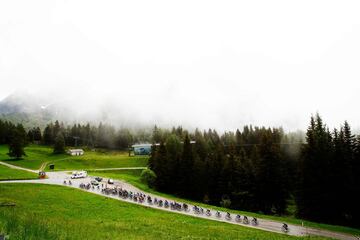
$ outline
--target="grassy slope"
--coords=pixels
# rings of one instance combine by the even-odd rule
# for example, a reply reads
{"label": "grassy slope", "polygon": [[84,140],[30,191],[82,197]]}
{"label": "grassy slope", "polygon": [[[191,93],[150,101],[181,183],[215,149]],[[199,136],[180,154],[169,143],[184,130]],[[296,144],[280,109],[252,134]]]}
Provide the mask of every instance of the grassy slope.
{"label": "grassy slope", "polygon": [[[6,154],[8,150],[6,146],[0,144],[0,160],[16,165],[33,169],[37,169],[45,162],[54,162],[56,170],[65,169],[63,170],[84,169],[104,168],[109,167],[133,167],[146,166],[148,158],[146,157],[128,157],[126,153],[116,152],[105,153],[95,152],[86,152],[84,156],[80,156],[74,157],[66,155],[56,155],[52,154],[52,147],[32,145],[26,148],[26,152],[28,156],[21,160],[10,160]],[[140,182],[139,177],[141,170],[122,170],[120,171],[114,171],[94,172],[93,175],[99,175],[116,179],[123,179],[143,190],[148,192],[153,193],[176,200],[188,202],[202,206],[227,211],[225,209],[178,198],[171,195],[157,192]],[[339,226],[335,226],[304,221],[305,226],[317,227],[337,231],[360,235],[360,230]],[[292,217],[286,217],[268,216],[240,211],[233,211],[242,214],[292,223],[297,224],[301,224],[302,220],[296,219]]]}
{"label": "grassy slope", "polygon": [[119,179],[124,180],[139,188],[144,191],[150,192],[153,189],[148,188],[148,186],[140,181],[140,175],[142,171],[143,170],[134,170],[130,169],[132,170],[119,170],[99,171],[88,171],[89,176],[90,175],[99,176],[107,178]]}
{"label": "grassy slope", "polygon": [[1,165],[0,166],[0,181],[2,180],[6,180],[25,179],[37,179],[38,177],[38,175],[34,173],[16,169],[14,169]]}
{"label": "grassy slope", "polygon": [[[0,207],[0,232],[5,232],[10,235],[10,239],[22,239],[25,235],[27,239],[270,239],[302,239],[229,224],[216,222],[152,209],[123,202],[60,186],[55,186],[28,184],[0,184],[0,202],[15,202],[17,207]],[[310,239],[325,239],[323,238],[313,237]]]}
{"label": "grassy slope", "polygon": [[[206,208],[219,209],[217,210],[227,211],[227,209],[223,208],[196,202],[189,200],[185,200],[181,198],[178,198],[172,195],[158,192],[150,188],[145,184],[140,181],[140,175],[142,170],[118,170],[116,171],[112,171],[90,172],[89,174],[96,176],[100,176],[105,177],[116,179],[121,179],[126,181],[144,191],[168,198],[183,202],[186,202],[205,207]],[[347,233],[356,235],[360,235],[360,229],[349,228],[349,227],[331,225],[312,222],[303,220],[290,216],[281,216],[283,217],[265,215],[242,211],[231,210],[232,212],[241,214],[242,215],[254,216],[260,218],[271,219],[283,222],[291,223],[301,225],[303,221],[305,226],[326,229],[334,231]]]}
{"label": "grassy slope", "polygon": [[45,146],[31,145],[25,148],[27,156],[19,160],[10,159],[7,155],[8,149],[6,145],[0,145],[0,160],[5,161],[11,164],[32,169],[39,169],[43,163],[55,163],[55,170],[62,170],[85,169],[105,168],[126,167],[143,167],[147,165],[148,158],[147,156],[135,157],[131,157],[127,156],[127,153],[121,152],[109,152],[105,153],[88,151],[82,156],[70,156],[66,154],[61,154],[57,155],[52,153],[52,148]]}

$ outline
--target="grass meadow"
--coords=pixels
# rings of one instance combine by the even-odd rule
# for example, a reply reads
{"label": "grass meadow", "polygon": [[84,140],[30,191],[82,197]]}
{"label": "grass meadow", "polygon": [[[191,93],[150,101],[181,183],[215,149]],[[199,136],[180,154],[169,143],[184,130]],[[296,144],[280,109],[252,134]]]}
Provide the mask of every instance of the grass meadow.
{"label": "grass meadow", "polygon": [[8,167],[3,165],[0,165],[0,181],[7,180],[17,180],[32,179],[36,179],[38,178],[38,174],[22,170],[14,169]]}
{"label": "grass meadow", "polygon": [[[143,191],[161,196],[178,201],[192,204],[204,207],[222,211],[228,211],[228,209],[194,201],[182,198],[177,197],[173,195],[159,192],[151,188],[149,188],[147,184],[141,182],[140,177],[142,170],[112,170],[110,171],[97,171],[89,172],[90,175],[98,176],[115,179],[123,180],[135,186]],[[357,229],[348,227],[317,223],[296,218],[296,217],[292,215],[284,216],[277,216],[265,215],[257,213],[242,211],[235,210],[231,210],[232,213],[238,213],[242,215],[252,216],[260,218],[268,219],[300,225],[304,224],[304,226],[319,228],[334,231],[348,233],[353,235],[360,236],[360,229]]]}
{"label": "grass meadow", "polygon": [[10,159],[7,154],[9,148],[5,145],[0,145],[0,160],[14,165],[36,170],[40,168],[43,164],[47,164],[46,170],[49,170],[48,165],[52,163],[55,164],[55,170],[76,170],[85,169],[110,168],[133,167],[147,167],[148,156],[128,156],[128,152],[112,151],[86,151],[83,156],[72,156],[65,154],[53,154],[53,150],[51,147],[38,145],[31,145],[25,148],[27,156],[22,159]]}
{"label": "grass meadow", "polygon": [[[143,170],[121,170],[99,171],[91,171],[91,169],[104,168],[129,167],[145,167],[149,158],[145,156],[128,157],[127,153],[114,151],[110,152],[90,151],[86,151],[84,156],[71,156],[63,154],[58,155],[52,154],[52,148],[46,146],[30,145],[25,150],[28,156],[18,160],[11,160],[6,154],[8,150],[6,146],[0,144],[0,160],[11,164],[32,169],[38,169],[41,165],[55,163],[55,170],[77,170],[86,169],[90,175],[123,180],[126,181],[144,191],[168,198],[201,206],[205,208],[209,208],[227,211],[227,209],[185,199],[172,195],[158,192],[140,181],[140,175]],[[69,206],[73,206],[72,194],[65,194],[71,190],[48,186],[42,187],[36,185],[32,186],[26,185],[4,185],[0,184],[0,198],[6,198],[13,195],[11,188],[14,193],[24,194],[31,193],[30,196],[34,196],[33,200],[29,198],[23,198],[32,201],[40,201],[40,203],[51,208],[54,204],[58,204],[57,198],[51,198],[51,194],[59,192],[66,195],[62,196]],[[263,215],[259,213],[251,213],[243,211],[232,210],[233,213],[269,219],[301,225],[303,222],[305,226],[320,228],[347,233],[356,235],[360,235],[360,230],[352,228],[311,222],[295,218],[293,215],[285,216],[275,216]],[[0,180],[11,179],[22,179],[37,178],[36,174],[20,170],[15,170],[0,165]],[[64,214],[69,214],[69,211],[58,211],[59,219],[63,217],[65,218]],[[18,219],[26,220],[29,216],[24,210],[24,216]],[[231,239],[236,235],[230,235],[233,237],[225,238],[214,237],[214,239]],[[22,205],[31,204],[18,199]],[[67,205],[62,205],[57,208],[63,210]],[[32,189],[38,195],[33,195],[29,189]],[[92,214],[92,208],[90,207],[87,214]],[[46,196],[47,202],[43,202],[42,197]],[[148,219],[149,222],[157,221],[154,219]],[[74,195],[84,197],[78,193],[74,193]],[[202,235],[197,239],[207,238]],[[65,239],[73,239],[66,235]],[[39,218],[31,216],[34,220]],[[130,234],[128,239],[134,237]],[[66,232],[73,231],[69,228]],[[108,225],[100,225],[105,228]],[[135,239],[141,239],[138,235]],[[84,212],[88,211],[83,207]],[[19,211],[16,214],[22,215]],[[75,197],[73,201],[78,201]],[[12,214],[6,210],[7,214]],[[30,209],[34,206],[29,205]],[[149,217],[154,216],[150,213]],[[157,210],[148,210],[152,212]],[[70,221],[76,221],[76,218]],[[217,223],[211,223],[216,225]]]}
{"label": "grass meadow", "polygon": [[82,191],[61,186],[55,186],[36,184],[12,184],[2,183],[0,187],[0,203],[16,203],[14,207],[0,207],[0,232],[7,234],[11,240],[26,239],[100,239],[218,239],[321,239],[327,238],[315,237],[299,238],[223,223],[201,219],[153,209],[100,196]]}

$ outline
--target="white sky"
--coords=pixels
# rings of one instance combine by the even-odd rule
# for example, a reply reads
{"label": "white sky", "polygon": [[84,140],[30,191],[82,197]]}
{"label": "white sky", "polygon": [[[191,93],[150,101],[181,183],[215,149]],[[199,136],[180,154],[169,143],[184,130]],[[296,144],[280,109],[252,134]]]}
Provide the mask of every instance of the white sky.
{"label": "white sky", "polygon": [[213,1],[135,1],[54,1],[50,0],[38,1],[0,0],[0,100],[18,89],[40,93],[59,91],[54,102],[62,98],[81,99],[91,111],[90,107],[115,110],[122,115],[131,115],[138,121],[178,124],[203,128],[215,127],[220,130],[233,129],[249,123],[268,126],[281,125],[290,130],[306,127],[311,113],[319,112],[331,126],[338,126],[346,118],[354,128],[360,127],[359,95],[360,81],[360,1]]}

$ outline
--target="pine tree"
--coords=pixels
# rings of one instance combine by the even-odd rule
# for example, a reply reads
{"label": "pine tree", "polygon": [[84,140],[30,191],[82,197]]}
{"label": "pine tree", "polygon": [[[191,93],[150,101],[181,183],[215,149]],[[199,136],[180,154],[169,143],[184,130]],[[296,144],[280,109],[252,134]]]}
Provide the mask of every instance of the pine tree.
{"label": "pine tree", "polygon": [[351,188],[350,195],[351,193],[350,204],[352,212],[351,217],[352,221],[351,225],[356,227],[360,227],[360,204],[359,206],[360,198],[360,146],[360,136],[357,136],[356,140],[355,141],[354,152],[354,156],[353,160],[351,164],[352,168],[352,177]]}
{"label": "pine tree", "polygon": [[51,124],[49,124],[45,127],[43,135],[43,140],[45,145],[49,145],[53,144],[53,125]]}
{"label": "pine tree", "polygon": [[269,130],[264,130],[261,142],[259,148],[260,157],[257,164],[256,169],[255,175],[256,179],[256,198],[259,203],[259,207],[262,212],[267,213],[272,213],[273,209],[277,213],[283,213],[285,209],[286,205],[286,200],[288,196],[288,193],[284,179],[284,174],[281,164],[281,155],[279,145],[275,136],[274,140],[271,129],[267,129]]}
{"label": "pine tree", "polygon": [[161,130],[162,129],[160,129],[155,125],[154,127],[152,136],[153,140],[154,143],[158,143],[162,141],[163,141]]}
{"label": "pine tree", "polygon": [[234,164],[232,172],[233,176],[233,187],[231,190],[231,197],[232,207],[237,209],[250,210],[255,209],[254,204],[256,202],[254,198],[254,190],[253,186],[254,180],[253,171],[253,167],[248,157],[244,148],[240,148],[239,154],[234,160]]}
{"label": "pine tree", "polygon": [[53,135],[54,139],[55,141],[55,139],[58,135],[59,131],[60,133],[61,128],[58,120],[56,120],[54,125],[53,127],[53,131],[52,135]]}
{"label": "pine tree", "polygon": [[311,121],[306,136],[307,145],[304,145],[302,152],[302,164],[300,168],[300,180],[297,193],[298,216],[314,220],[328,220],[333,218],[333,213],[329,210],[334,207],[332,201],[332,192],[333,188],[332,181],[332,166],[334,151],[333,142],[331,135],[322,121],[321,117],[317,114],[315,118],[311,117]]}
{"label": "pine tree", "polygon": [[0,119],[0,144],[4,144],[5,142],[5,135],[6,127],[4,122]]}
{"label": "pine tree", "polygon": [[185,137],[183,145],[183,149],[181,159],[179,165],[179,192],[185,195],[188,195],[187,189],[191,187],[192,183],[192,177],[193,159],[192,148],[188,134],[186,134]]}
{"label": "pine tree", "polygon": [[211,199],[214,204],[219,204],[222,198],[223,192],[223,188],[222,190],[223,185],[221,182],[221,174],[225,160],[224,146],[219,142],[220,143],[213,143],[214,147],[210,154],[210,162],[208,182],[209,186],[209,195]]}
{"label": "pine tree", "polygon": [[58,154],[66,153],[65,152],[65,140],[63,134],[60,132],[59,132],[56,137],[55,140],[53,153]]}
{"label": "pine tree", "polygon": [[34,141],[34,129],[30,129],[27,133],[27,139],[29,143],[33,143]]}
{"label": "pine tree", "polygon": [[344,220],[344,223],[348,225],[351,224],[353,216],[353,209],[354,205],[348,203],[348,199],[352,199],[354,192],[353,190],[355,186],[353,185],[355,176],[359,174],[359,172],[353,172],[354,162],[356,146],[355,147],[356,140],[354,135],[352,135],[350,126],[346,120],[343,129],[343,160],[340,166],[336,166],[337,168],[340,167],[342,168],[342,182],[343,184],[341,193],[343,197],[341,199],[342,213],[340,217]]}
{"label": "pine tree", "polygon": [[25,137],[26,139],[25,132],[25,131],[21,124],[19,125],[11,131],[11,140],[9,144],[9,150],[8,155],[17,159],[21,158],[22,156],[26,156],[24,149],[26,142]]}
{"label": "pine tree", "polygon": [[152,167],[152,169],[155,173],[157,177],[156,180],[155,184],[157,189],[163,191],[167,189],[166,175],[167,173],[166,171],[167,155],[165,144],[161,142],[159,147],[156,151],[155,155],[152,160],[153,169]]}
{"label": "pine tree", "polygon": [[169,192],[176,192],[178,191],[179,173],[179,161],[181,156],[182,146],[180,140],[178,136],[174,134],[171,134],[168,138],[167,136],[166,145],[166,156],[167,161],[165,166],[164,167],[166,170],[166,177],[165,181],[167,182]]}
{"label": "pine tree", "polygon": [[41,131],[39,127],[35,127],[33,132],[34,134],[34,141],[37,142],[41,142],[42,138],[42,136]]}

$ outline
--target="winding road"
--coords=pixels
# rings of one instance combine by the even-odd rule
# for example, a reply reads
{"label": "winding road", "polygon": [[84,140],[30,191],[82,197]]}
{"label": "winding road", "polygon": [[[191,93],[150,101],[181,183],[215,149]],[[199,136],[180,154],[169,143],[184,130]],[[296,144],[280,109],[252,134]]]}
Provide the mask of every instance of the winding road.
{"label": "winding road", "polygon": [[[358,240],[359,238],[348,234],[313,228],[290,224],[288,224],[289,228],[289,232],[285,233],[281,230],[283,222],[265,219],[258,219],[259,224],[255,226],[250,224],[245,224],[241,222],[236,222],[235,219],[236,214],[231,214],[231,219],[229,220],[225,219],[225,212],[221,212],[221,218],[215,216],[215,210],[211,210],[211,216],[207,216],[204,214],[196,214],[192,209],[194,205],[188,204],[190,211],[187,212],[183,211],[172,210],[169,208],[160,207],[156,205],[150,204],[145,201],[143,203],[135,202],[133,200],[121,198],[116,195],[104,195],[99,189],[95,188],[94,189],[90,188],[89,190],[81,190],[111,198],[118,200],[153,208],[165,211],[169,211],[175,213],[182,214],[205,219],[239,225],[273,232],[297,236],[305,236],[312,235],[321,236],[344,240]],[[64,180],[69,180],[70,178],[69,171],[60,171],[58,172],[47,172],[48,179],[28,180],[14,180],[0,181],[1,184],[10,183],[36,183],[56,185],[71,187],[79,189],[80,183],[90,183],[93,177],[71,180],[73,185],[64,184]],[[134,192],[140,192],[152,197],[153,199],[155,198],[170,201],[168,202],[173,202],[173,200],[141,191],[129,183],[122,181],[115,181],[114,185],[108,185],[109,187],[114,186]],[[5,163],[0,161],[0,164],[16,169],[34,172],[39,172]],[[104,171],[109,169],[100,169]],[[252,216],[248,216],[250,220]],[[106,182],[103,182],[105,187]]]}

